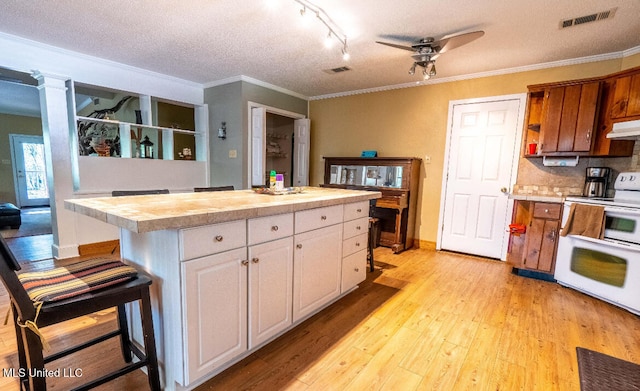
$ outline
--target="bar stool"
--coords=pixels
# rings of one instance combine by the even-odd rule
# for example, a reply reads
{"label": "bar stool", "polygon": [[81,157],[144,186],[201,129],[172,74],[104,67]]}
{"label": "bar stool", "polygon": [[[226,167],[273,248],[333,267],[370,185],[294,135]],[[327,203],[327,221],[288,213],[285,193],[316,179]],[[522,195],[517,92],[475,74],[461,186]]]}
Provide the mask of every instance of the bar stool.
{"label": "bar stool", "polygon": [[[115,258],[99,257],[41,271],[17,273],[21,268],[4,240],[0,236],[0,276],[10,298],[15,326],[19,364],[22,370],[20,376],[21,387],[33,391],[46,390],[46,377],[32,375],[45,372],[45,364],[109,339],[119,336],[121,348],[126,365],[117,371],[106,374],[75,389],[86,390],[105,383],[142,367],[147,367],[150,390],[161,390],[160,384],[150,301],[149,288],[152,282],[150,277]],[[97,337],[91,340],[44,357],[43,351],[48,345],[40,332],[41,328],[117,306],[118,329]],[[139,301],[144,339],[144,353],[130,340],[126,316],[125,303]],[[133,363],[132,354],[140,361]]]}

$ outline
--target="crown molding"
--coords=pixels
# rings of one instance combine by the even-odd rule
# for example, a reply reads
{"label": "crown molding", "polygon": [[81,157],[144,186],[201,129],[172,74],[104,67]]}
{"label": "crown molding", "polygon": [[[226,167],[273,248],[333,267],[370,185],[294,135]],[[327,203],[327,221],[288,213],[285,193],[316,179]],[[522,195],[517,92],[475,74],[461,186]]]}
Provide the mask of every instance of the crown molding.
{"label": "crown molding", "polygon": [[248,82],[249,83],[269,89],[292,96],[305,100],[309,100],[309,97],[298,93],[275,85],[244,75],[240,75],[203,84],[203,88],[209,88],[229,84],[240,81]]}
{"label": "crown molding", "polygon": [[582,57],[573,59],[556,61],[503,69],[449,77],[430,79],[432,80],[406,83],[345,92],[309,97],[309,101],[335,98],[340,97],[391,90],[452,82],[480,78],[510,74],[573,65],[624,58],[635,54],[640,53],[640,46],[623,51],[592,56]]}
{"label": "crown molding", "polygon": [[[99,85],[102,79],[114,78],[113,74],[128,74],[124,79],[138,79],[143,85],[161,85],[166,84],[169,91],[163,98],[172,99],[171,93],[171,88],[181,87],[181,94],[189,96],[189,100],[183,96],[172,98],[197,103],[203,99],[199,96],[194,99],[193,95],[200,95],[195,90],[201,90],[203,84],[102,58],[58,47],[5,33],[0,31],[0,50],[7,53],[6,57],[0,53],[0,63],[11,69],[32,74],[38,72],[45,74],[69,78],[85,83]],[[122,85],[114,88],[130,91],[127,87]],[[15,56],[16,53],[28,53],[24,56]],[[96,71],[101,75],[94,77]],[[92,69],[94,73],[88,72],[87,69]]]}

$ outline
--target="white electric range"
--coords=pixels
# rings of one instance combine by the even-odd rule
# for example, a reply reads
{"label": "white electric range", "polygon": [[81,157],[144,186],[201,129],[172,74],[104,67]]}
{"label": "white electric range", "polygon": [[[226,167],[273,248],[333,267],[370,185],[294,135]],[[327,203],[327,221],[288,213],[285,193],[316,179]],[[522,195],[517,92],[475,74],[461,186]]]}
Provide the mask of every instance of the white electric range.
{"label": "white electric range", "polygon": [[618,175],[614,184],[615,194],[613,198],[567,197],[564,204],[563,225],[564,226],[572,203],[603,206],[605,215],[604,228],[604,238],[594,238],[577,235],[560,236],[554,278],[562,285],[573,288],[621,307],[640,316],[640,172],[623,172]]}

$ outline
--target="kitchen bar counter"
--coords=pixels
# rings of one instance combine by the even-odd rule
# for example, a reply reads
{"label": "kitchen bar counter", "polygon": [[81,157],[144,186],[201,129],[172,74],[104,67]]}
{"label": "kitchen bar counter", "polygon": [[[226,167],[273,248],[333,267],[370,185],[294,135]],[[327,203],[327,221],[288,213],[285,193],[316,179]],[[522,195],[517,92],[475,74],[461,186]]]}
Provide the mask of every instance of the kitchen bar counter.
{"label": "kitchen bar counter", "polygon": [[308,209],[354,202],[364,201],[382,197],[380,192],[361,191],[310,187],[306,187],[302,193],[285,195],[274,195],[258,194],[251,190],[167,194],[93,198],[65,200],[65,208],[136,233],[190,227],[292,212]]}
{"label": "kitchen bar counter", "polygon": [[[162,386],[166,390],[191,390],[296,326],[353,290],[366,278],[369,201],[381,197],[381,192],[307,187],[302,193],[286,195],[258,194],[250,190],[95,198],[66,200],[65,208],[119,227],[121,255],[126,262],[137,266],[152,276],[152,308]],[[139,344],[143,341],[136,305],[129,308],[133,342]]]}

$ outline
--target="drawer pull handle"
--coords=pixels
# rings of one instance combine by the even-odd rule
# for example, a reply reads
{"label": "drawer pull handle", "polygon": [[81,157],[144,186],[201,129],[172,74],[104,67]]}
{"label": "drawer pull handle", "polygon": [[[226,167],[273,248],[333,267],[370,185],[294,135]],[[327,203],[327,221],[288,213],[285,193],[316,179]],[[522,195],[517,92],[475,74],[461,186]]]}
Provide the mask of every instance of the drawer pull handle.
{"label": "drawer pull handle", "polygon": [[301,249],[302,248],[302,244],[298,244],[297,243],[296,248]]}
{"label": "drawer pull handle", "polygon": [[356,247],[359,247],[361,245],[359,244],[361,243],[357,242],[355,243]]}
{"label": "drawer pull handle", "polygon": [[361,226],[357,226],[356,228],[357,230],[361,230]]}
{"label": "drawer pull handle", "polygon": [[361,207],[360,209],[359,207],[357,210],[358,213],[361,213],[362,211]]}
{"label": "drawer pull handle", "polygon": [[252,257],[252,261],[253,263],[257,263],[259,262],[259,258],[255,257],[253,259]]}
{"label": "drawer pull handle", "polygon": [[325,215],[321,216],[321,220],[325,221],[327,218],[327,216],[323,216]]}
{"label": "drawer pull handle", "polygon": [[271,227],[271,230],[275,232],[278,231],[279,227],[276,225],[275,225]]}
{"label": "drawer pull handle", "polygon": [[545,209],[544,211],[545,213],[549,213],[549,209]]}
{"label": "drawer pull handle", "polygon": [[223,236],[221,235],[217,235],[216,237],[215,235],[215,240],[218,242],[222,242],[223,240]]}
{"label": "drawer pull handle", "polygon": [[248,261],[246,260],[242,260],[241,262],[242,266],[246,266],[248,265]]}

